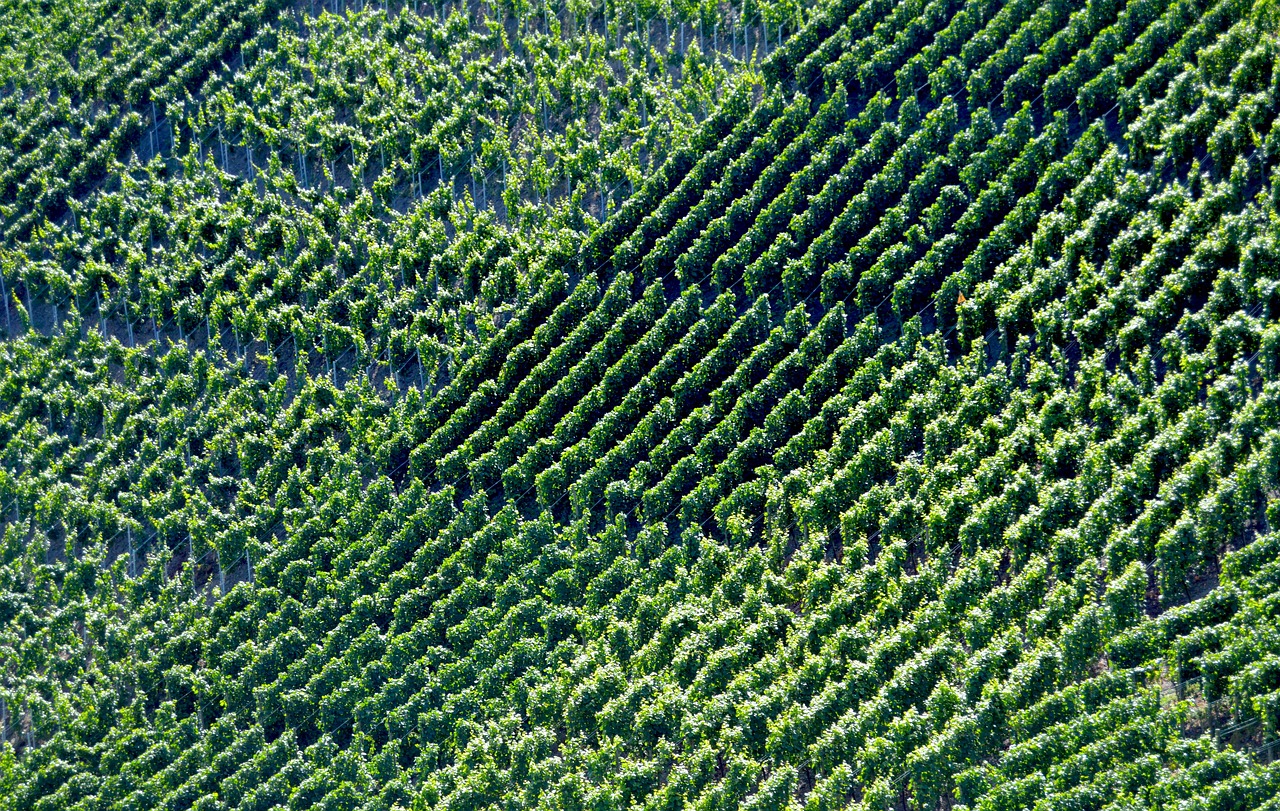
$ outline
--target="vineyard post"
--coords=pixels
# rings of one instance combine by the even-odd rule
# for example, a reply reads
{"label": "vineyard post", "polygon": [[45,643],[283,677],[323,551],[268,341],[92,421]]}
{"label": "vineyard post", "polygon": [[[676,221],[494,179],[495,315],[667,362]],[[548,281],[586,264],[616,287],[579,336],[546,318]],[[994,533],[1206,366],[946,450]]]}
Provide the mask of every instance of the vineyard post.
{"label": "vineyard post", "polygon": [[2,274],[0,274],[0,298],[3,298],[4,302],[6,325],[6,332],[12,333],[9,302],[9,298]]}
{"label": "vineyard post", "polygon": [[123,304],[126,322],[128,329],[128,333],[130,345],[131,348],[135,348],[135,341],[132,326],[132,321],[129,313],[128,304],[128,299],[124,296],[123,289],[121,292],[121,299]]}

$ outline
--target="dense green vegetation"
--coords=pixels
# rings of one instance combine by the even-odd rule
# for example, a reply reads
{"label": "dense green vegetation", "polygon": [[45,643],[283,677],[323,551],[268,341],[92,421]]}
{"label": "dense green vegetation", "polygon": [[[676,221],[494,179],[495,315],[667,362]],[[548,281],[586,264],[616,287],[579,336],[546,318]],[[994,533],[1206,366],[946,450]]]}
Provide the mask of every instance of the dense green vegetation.
{"label": "dense green vegetation", "polygon": [[837,809],[1280,809],[1280,129],[1280,9],[1265,0],[825,0],[819,3],[528,5],[154,2],[10,3],[0,23],[0,218],[5,340],[0,345],[0,735],[0,808]]}

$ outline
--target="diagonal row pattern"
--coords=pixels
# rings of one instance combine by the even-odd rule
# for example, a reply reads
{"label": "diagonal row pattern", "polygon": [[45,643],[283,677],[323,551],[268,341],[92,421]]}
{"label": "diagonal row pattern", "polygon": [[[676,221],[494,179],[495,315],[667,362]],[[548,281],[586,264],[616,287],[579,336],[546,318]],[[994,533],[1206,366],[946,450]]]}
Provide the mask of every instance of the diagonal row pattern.
{"label": "diagonal row pattern", "polygon": [[[766,62],[769,91],[697,157],[678,155],[589,239],[581,254],[438,395],[369,411],[319,384],[313,412],[281,415],[280,436],[319,451],[305,465],[265,464],[253,485],[265,492],[254,528],[255,574],[206,611],[178,600],[175,586],[136,585],[138,612],[97,626],[75,713],[21,759],[9,784],[20,807],[610,808],[1002,808],[1267,807],[1280,789],[1271,751],[1280,710],[1274,607],[1280,459],[1280,310],[1276,108],[1280,77],[1268,8],[1241,2],[848,2],[831,2]],[[390,446],[369,466],[366,447]]]}

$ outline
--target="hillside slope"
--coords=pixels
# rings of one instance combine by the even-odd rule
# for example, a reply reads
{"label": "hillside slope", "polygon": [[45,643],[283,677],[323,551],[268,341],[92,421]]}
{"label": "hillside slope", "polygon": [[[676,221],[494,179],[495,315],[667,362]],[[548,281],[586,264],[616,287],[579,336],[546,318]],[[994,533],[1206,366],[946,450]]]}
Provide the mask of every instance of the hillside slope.
{"label": "hillside slope", "polygon": [[[86,459],[118,431],[83,402],[91,374],[42,390],[44,345],[9,344],[5,475],[33,498],[5,531],[6,725],[0,792],[12,808],[796,808],[1279,808],[1280,673],[1276,605],[1280,550],[1280,207],[1276,8],[1242,1],[831,0],[763,61],[764,91],[733,96],[689,134],[577,248],[545,254],[501,322],[434,387],[384,399],[366,376],[297,373],[231,397],[235,383],[201,351],[176,350],[143,371],[134,355],[76,327],[46,339],[73,354],[83,342],[147,379],[156,414],[174,421],[156,440],[161,461],[137,470],[145,492],[117,482],[110,501],[97,495],[109,467],[77,466],[71,443],[39,443],[40,428],[82,420]],[[102,517],[140,504],[178,555],[135,570],[132,547],[113,563]],[[196,543],[247,553],[244,580],[223,590],[195,556]],[[220,487],[239,491],[233,518],[208,505]],[[199,488],[170,485],[194,459],[205,460]],[[181,414],[199,414],[208,432],[192,443]],[[105,543],[77,545],[79,521]],[[354,307],[327,315],[338,325],[361,318]],[[258,422],[243,439],[218,427]]]}

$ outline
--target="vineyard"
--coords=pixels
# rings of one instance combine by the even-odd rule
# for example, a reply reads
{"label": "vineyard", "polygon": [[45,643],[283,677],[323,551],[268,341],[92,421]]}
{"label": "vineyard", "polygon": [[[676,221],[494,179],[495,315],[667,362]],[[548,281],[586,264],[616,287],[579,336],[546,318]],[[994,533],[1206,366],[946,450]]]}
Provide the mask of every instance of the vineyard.
{"label": "vineyard", "polygon": [[502,0],[8,0],[0,23],[0,811],[322,809],[478,811],[1204,809],[1280,811],[1280,127],[1280,6],[1273,0],[725,0],[717,2]]}

